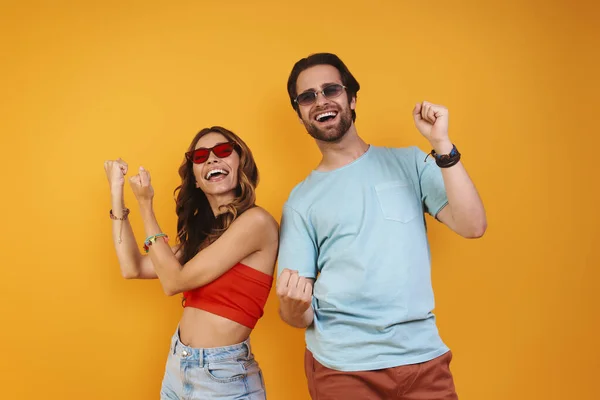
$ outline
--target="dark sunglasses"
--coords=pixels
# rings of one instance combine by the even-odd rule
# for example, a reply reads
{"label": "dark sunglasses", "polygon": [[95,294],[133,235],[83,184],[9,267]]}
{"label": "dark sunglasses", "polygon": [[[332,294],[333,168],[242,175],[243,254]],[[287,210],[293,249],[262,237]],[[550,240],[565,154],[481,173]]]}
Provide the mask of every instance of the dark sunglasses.
{"label": "dark sunglasses", "polygon": [[195,164],[201,164],[207,161],[209,157],[211,150],[218,158],[224,158],[230,156],[234,150],[239,147],[236,142],[231,141],[231,142],[222,143],[218,144],[211,148],[199,148],[185,153],[187,160],[192,162]]}
{"label": "dark sunglasses", "polygon": [[313,104],[316,100],[319,93],[321,93],[325,98],[330,99],[340,96],[346,87],[340,84],[332,84],[325,87],[319,91],[315,91],[311,90],[302,93],[296,97],[295,102],[300,105],[304,105],[304,106]]}

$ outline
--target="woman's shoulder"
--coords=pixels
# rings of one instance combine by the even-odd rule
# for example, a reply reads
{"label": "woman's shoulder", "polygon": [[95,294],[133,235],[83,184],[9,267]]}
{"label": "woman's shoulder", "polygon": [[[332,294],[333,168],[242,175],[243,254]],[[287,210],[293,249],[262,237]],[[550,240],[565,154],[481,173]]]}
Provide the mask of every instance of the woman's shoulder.
{"label": "woman's shoulder", "polygon": [[247,210],[235,219],[230,229],[235,227],[235,228],[243,237],[247,237],[249,240],[258,238],[262,244],[262,246],[269,246],[274,242],[278,242],[279,238],[279,224],[268,211],[263,208],[258,206],[255,206]]}
{"label": "woman's shoulder", "polygon": [[258,228],[262,230],[272,230],[278,233],[279,229],[279,224],[275,219],[268,211],[263,208],[259,206],[254,206],[243,213],[238,219],[240,220],[244,219],[246,223],[254,225]]}

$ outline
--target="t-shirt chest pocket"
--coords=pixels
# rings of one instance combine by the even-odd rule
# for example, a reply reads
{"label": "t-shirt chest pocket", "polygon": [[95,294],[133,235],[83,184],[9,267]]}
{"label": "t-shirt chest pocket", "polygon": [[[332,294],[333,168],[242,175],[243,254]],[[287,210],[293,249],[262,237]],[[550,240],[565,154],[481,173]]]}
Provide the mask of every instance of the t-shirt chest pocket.
{"label": "t-shirt chest pocket", "polygon": [[410,181],[396,180],[376,184],[375,189],[384,219],[398,221],[404,223],[409,222],[419,215],[421,207],[419,205],[417,196],[414,187]]}

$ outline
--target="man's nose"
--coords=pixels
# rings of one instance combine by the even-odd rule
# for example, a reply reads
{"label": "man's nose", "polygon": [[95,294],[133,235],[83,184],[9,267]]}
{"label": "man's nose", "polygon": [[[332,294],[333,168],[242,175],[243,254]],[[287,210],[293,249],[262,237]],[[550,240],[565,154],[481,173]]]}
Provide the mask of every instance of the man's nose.
{"label": "man's nose", "polygon": [[325,105],[329,103],[329,99],[324,96],[321,92],[317,92],[316,97],[316,104],[319,105]]}

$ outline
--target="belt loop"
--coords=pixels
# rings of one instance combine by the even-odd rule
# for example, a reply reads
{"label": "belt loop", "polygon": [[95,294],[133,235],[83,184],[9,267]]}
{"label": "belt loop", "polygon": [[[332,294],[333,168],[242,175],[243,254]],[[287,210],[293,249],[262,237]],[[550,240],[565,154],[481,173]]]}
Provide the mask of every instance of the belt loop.
{"label": "belt loop", "polygon": [[198,349],[199,354],[198,355],[199,360],[198,360],[200,369],[201,368],[204,367],[205,362],[204,357],[204,350],[205,349],[202,348]]}
{"label": "belt loop", "polygon": [[248,338],[247,340],[242,343],[245,345],[247,354],[246,353],[246,358],[248,359],[252,356],[251,346]]}
{"label": "belt loop", "polygon": [[173,342],[173,355],[176,355],[177,345],[180,341],[180,327],[178,323],[175,333],[172,338]]}

